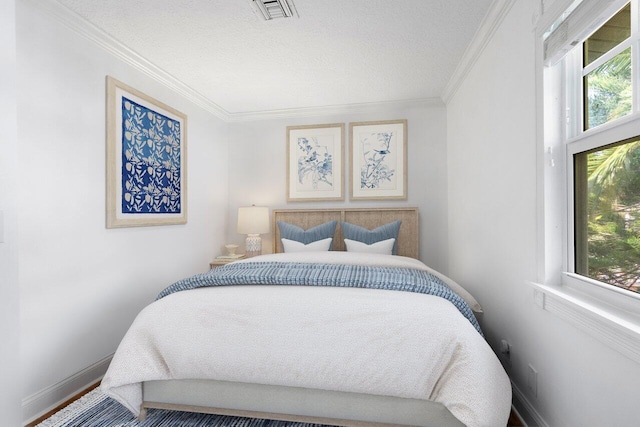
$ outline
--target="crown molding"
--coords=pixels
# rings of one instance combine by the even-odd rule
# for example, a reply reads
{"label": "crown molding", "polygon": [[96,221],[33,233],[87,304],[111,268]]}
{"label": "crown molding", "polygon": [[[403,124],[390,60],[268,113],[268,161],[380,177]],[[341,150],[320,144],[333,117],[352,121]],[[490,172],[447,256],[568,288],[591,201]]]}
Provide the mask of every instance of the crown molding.
{"label": "crown molding", "polygon": [[445,107],[443,101],[439,98],[427,98],[381,102],[361,103],[327,106],[270,110],[251,112],[229,113],[229,122],[240,122],[266,120],[318,116],[324,116],[348,114],[373,113],[393,109],[414,108]]}
{"label": "crown molding", "polygon": [[405,100],[312,107],[245,112],[229,112],[148,60],[99,28],[55,0],[24,0],[31,3],[34,7],[72,31],[90,41],[122,61],[207,111],[226,122],[241,122],[290,118],[345,114],[372,113],[391,109],[431,107],[442,107],[445,103],[439,98],[429,98]]}
{"label": "crown molding", "polygon": [[189,100],[222,120],[228,121],[229,113],[219,106],[195,90],[140,55],[122,43],[55,0],[25,0],[31,3],[34,7],[60,23],[72,31],[94,43],[120,60]]}
{"label": "crown molding", "polygon": [[472,41],[465,51],[462,58],[443,92],[442,98],[445,104],[448,104],[468,75],[489,42],[513,5],[516,0],[494,0],[491,5]]}

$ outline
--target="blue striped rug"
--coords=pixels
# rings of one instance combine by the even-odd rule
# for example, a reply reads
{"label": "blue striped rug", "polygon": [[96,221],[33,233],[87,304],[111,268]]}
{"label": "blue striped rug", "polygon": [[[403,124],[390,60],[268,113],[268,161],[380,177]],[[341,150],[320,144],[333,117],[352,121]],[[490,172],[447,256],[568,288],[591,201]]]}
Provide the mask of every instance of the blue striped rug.
{"label": "blue striped rug", "polygon": [[170,427],[202,427],[206,426],[219,427],[323,427],[316,424],[310,424],[247,418],[192,413],[154,409],[149,409],[146,421],[140,422],[122,405],[104,394],[97,388],[36,426],[39,427]]}

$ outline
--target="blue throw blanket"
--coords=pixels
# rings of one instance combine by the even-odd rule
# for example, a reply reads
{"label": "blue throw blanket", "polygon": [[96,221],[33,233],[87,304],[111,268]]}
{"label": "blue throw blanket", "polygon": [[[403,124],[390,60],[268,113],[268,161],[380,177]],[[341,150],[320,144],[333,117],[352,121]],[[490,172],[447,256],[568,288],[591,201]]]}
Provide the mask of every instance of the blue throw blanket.
{"label": "blue throw blanket", "polygon": [[483,333],[469,305],[440,279],[425,271],[407,268],[352,265],[278,262],[244,262],[242,263],[232,263],[179,281],[166,288],[157,296],[156,300],[176,292],[202,287],[237,285],[292,285],[348,287],[390,290],[412,292],[438,296],[448,300],[467,318],[480,334]]}

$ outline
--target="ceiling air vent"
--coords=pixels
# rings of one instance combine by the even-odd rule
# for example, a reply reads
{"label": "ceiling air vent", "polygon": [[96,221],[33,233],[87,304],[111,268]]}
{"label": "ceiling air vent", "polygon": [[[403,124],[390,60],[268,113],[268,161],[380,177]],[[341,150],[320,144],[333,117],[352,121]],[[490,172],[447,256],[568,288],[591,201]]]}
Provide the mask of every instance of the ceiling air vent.
{"label": "ceiling air vent", "polygon": [[297,17],[298,15],[292,0],[249,0],[254,10],[258,16],[268,20],[283,18]]}

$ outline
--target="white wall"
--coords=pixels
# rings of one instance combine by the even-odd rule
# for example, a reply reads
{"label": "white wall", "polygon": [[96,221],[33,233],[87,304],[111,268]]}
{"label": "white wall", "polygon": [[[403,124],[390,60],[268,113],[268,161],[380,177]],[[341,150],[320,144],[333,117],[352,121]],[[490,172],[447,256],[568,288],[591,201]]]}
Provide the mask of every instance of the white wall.
{"label": "white wall", "polygon": [[[367,113],[353,113],[345,112],[321,116],[236,123],[231,124],[229,165],[234,165],[230,171],[229,216],[227,239],[229,243],[244,244],[244,236],[236,234],[237,207],[254,204],[268,206],[272,208],[302,209],[311,208],[393,206],[418,206],[420,210],[421,248],[421,259],[434,268],[446,271],[447,267],[446,159],[446,117],[444,106],[438,102],[425,102],[419,105],[398,105]],[[286,126],[337,123],[345,123],[345,153],[349,148],[349,122],[408,119],[408,199],[404,201],[349,201],[350,153],[345,154],[346,196],[344,202],[300,202],[286,203]],[[265,235],[263,239],[263,252],[271,252],[272,235]]]}
{"label": "white wall", "polygon": [[[485,307],[484,323],[489,341],[495,349],[500,339],[507,339],[512,345],[511,360],[505,364],[517,390],[531,406],[537,421],[553,426],[629,426],[638,424],[637,405],[640,378],[640,366],[591,337],[581,330],[534,305],[533,290],[525,281],[536,279],[537,211],[536,116],[535,35],[532,25],[536,2],[515,1],[509,13],[467,77],[447,106],[447,124],[449,203],[449,264],[452,277],[470,290]],[[527,367],[529,363],[539,371],[537,396],[527,388]]]}
{"label": "white wall", "polygon": [[[302,118],[276,119],[226,124],[40,13],[30,1],[17,3],[17,36],[12,39],[12,0],[0,6],[1,50],[3,54],[1,116],[0,209],[5,211],[5,243],[0,243],[2,332],[0,412],[3,421],[15,419],[17,355],[9,350],[18,344],[18,282],[20,293],[22,398],[36,396],[111,355],[137,312],[174,279],[204,270],[226,242],[242,243],[244,237],[235,233],[237,207],[254,203],[276,208],[419,206],[421,215],[421,260],[453,277],[470,290],[485,307],[484,327],[494,348],[503,337],[512,344],[511,361],[504,361],[519,393],[542,420],[552,426],[634,425],[640,371],[637,364],[533,304],[533,291],[525,282],[536,278],[536,211],[536,126],[533,3],[517,1],[446,108],[441,105],[394,106],[368,113],[341,112]],[[105,230],[104,77],[109,74],[189,115],[189,222],[185,226]],[[350,202],[348,198],[349,172],[345,202],[286,203],[285,186],[286,126],[342,122],[348,122],[408,118],[409,164],[408,201]],[[539,372],[537,397],[527,389],[527,364],[535,366]],[[12,69],[12,44],[17,39],[17,79]],[[15,105],[11,88],[15,79],[19,96]],[[271,237],[265,236],[265,251],[270,251]]]}
{"label": "white wall", "polygon": [[16,76],[15,0],[0,1],[0,95],[0,162],[0,225],[0,339],[2,343],[0,350],[0,411],[0,418],[5,425],[19,425],[21,419],[20,412],[20,393],[16,391],[20,388],[19,367],[19,295],[17,258],[18,254],[17,231],[17,192],[14,185],[17,173],[16,161],[17,157]]}
{"label": "white wall", "polygon": [[[208,270],[208,262],[218,253],[217,244],[224,240],[228,197],[227,125],[182,97],[124,63],[41,12],[33,2],[21,2],[17,4],[18,89],[19,95],[17,104],[19,149],[17,175],[19,199],[19,252],[18,263],[21,300],[21,346],[23,397],[33,397],[111,355],[138,311],[153,300],[158,292],[178,278]],[[184,225],[122,229],[105,229],[105,75],[110,75],[188,115],[188,223]]]}

